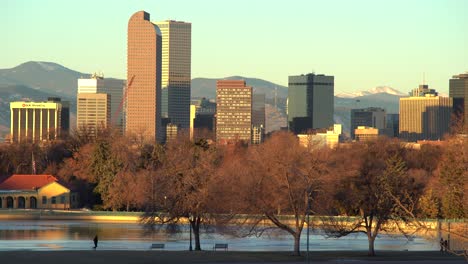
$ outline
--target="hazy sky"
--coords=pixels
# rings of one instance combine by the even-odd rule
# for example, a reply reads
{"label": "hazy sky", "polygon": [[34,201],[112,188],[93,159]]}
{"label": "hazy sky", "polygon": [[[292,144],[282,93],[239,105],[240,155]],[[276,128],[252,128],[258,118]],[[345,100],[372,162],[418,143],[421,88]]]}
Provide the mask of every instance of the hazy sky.
{"label": "hazy sky", "polygon": [[448,93],[448,80],[452,75],[468,71],[468,0],[462,0],[325,0],[315,1],[307,0],[181,0],[83,1],[7,0],[1,2],[0,19],[0,68],[10,68],[29,60],[51,61],[82,72],[102,71],[107,76],[126,78],[126,44],[128,19],[135,11],[144,10],[150,13],[152,21],[171,19],[192,22],[192,77],[222,77],[236,75],[261,78],[287,86],[288,75],[314,72],[335,75],[335,93],[348,91],[367,90],[376,86],[387,85],[404,92],[416,87],[422,82],[423,71],[428,85],[442,92]]}

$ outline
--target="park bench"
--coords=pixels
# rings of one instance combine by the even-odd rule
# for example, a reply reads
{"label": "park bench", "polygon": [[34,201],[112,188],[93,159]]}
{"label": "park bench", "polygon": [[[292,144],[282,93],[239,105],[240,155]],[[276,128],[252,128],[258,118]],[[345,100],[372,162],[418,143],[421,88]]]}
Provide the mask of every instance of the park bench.
{"label": "park bench", "polygon": [[216,251],[216,249],[224,249],[226,252],[228,249],[228,244],[215,244],[213,248],[214,251]]}
{"label": "park bench", "polygon": [[165,248],[165,244],[161,243],[153,243],[150,248],[151,249],[163,249]]}

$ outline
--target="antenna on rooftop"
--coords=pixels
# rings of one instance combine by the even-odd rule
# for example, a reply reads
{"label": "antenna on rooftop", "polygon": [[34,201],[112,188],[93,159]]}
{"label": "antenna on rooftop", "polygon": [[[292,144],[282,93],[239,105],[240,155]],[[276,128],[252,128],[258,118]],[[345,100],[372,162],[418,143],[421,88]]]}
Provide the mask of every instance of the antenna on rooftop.
{"label": "antenna on rooftop", "polygon": [[425,79],[425,72],[423,72],[423,85],[425,85],[426,84]]}

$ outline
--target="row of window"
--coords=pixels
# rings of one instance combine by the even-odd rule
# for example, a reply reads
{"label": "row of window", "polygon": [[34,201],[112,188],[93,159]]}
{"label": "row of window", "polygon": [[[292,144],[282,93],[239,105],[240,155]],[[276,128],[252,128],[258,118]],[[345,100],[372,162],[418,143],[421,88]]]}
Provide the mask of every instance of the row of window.
{"label": "row of window", "polygon": [[[56,196],[52,196],[51,199],[51,204],[57,204],[57,198]],[[48,202],[47,196],[42,196],[42,204],[47,204]],[[60,196],[60,202],[61,204],[65,204],[66,198],[65,196]],[[72,196],[72,201],[74,201],[75,197],[76,196]]]}

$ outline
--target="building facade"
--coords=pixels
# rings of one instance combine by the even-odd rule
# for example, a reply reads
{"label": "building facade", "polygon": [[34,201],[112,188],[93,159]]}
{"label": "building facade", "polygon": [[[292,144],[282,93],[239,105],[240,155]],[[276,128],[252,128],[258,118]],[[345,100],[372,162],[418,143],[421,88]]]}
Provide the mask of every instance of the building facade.
{"label": "building facade", "polygon": [[[110,107],[109,111],[110,113],[109,126],[112,122],[112,125],[122,129],[123,127],[123,103],[122,101],[125,83],[123,81],[115,79],[106,79],[101,76],[94,75],[89,79],[78,79],[78,88],[77,92],[78,96],[81,94],[109,94],[109,101]],[[81,111],[78,107],[77,112]]]}
{"label": "building facade", "polygon": [[427,94],[438,95],[438,94],[435,89],[430,89],[428,85],[426,84],[422,84],[424,85],[419,85],[419,87],[412,90],[409,94],[412,97],[422,97],[426,95]]}
{"label": "building facade", "polygon": [[182,129],[188,129],[190,125],[191,73],[191,23],[171,20],[154,22],[160,29],[162,36],[162,68],[161,113],[163,118],[169,118],[172,123],[177,125]]}
{"label": "building facade", "polygon": [[388,136],[385,129],[381,129],[373,127],[365,126],[359,126],[355,129],[354,130],[355,140],[358,141],[364,142],[368,141],[372,141],[378,139],[378,137],[383,135]]}
{"label": "building facade", "polygon": [[63,184],[59,182],[57,178],[51,175],[26,175],[16,174],[11,176],[1,183],[0,184],[0,209],[60,209],[65,210],[79,207],[78,194],[72,191]]}
{"label": "building facade", "polygon": [[468,117],[468,71],[467,73],[456,75],[449,81],[449,96],[453,101],[453,107],[452,111],[455,115],[454,117],[460,118],[462,123],[467,127]]}
{"label": "building facade", "polygon": [[56,101],[36,102],[31,102],[22,101],[18,102],[11,102],[10,105],[11,116],[10,137],[11,143],[30,142],[46,141],[61,138],[63,132],[62,125],[62,118],[70,118],[62,116],[62,104]]}
{"label": "building facade", "polygon": [[237,141],[244,141],[250,143],[251,139],[252,119],[252,87],[246,85],[245,81],[241,80],[217,80],[216,121],[216,139],[218,142],[225,143]]}
{"label": "building facade", "polygon": [[49,102],[53,102],[60,103],[61,105],[61,116],[60,120],[61,124],[61,137],[63,138],[67,136],[69,134],[70,130],[70,102],[68,101],[62,101],[61,98],[57,97],[48,97],[47,100]]}
{"label": "building facade", "polygon": [[254,93],[252,96],[252,143],[257,144],[262,143],[265,137],[266,124],[265,109],[265,94],[261,93]]}
{"label": "building facade", "polygon": [[147,141],[162,141],[163,129],[161,126],[161,75],[162,53],[162,40],[161,33],[158,27],[150,21],[150,15],[143,11],[139,11],[130,18],[128,24],[127,55],[127,76],[126,101],[125,132],[127,133],[139,135]]}
{"label": "building facade", "polygon": [[302,146],[310,149],[315,148],[327,147],[330,148],[336,148],[342,140],[342,124],[334,124],[332,128],[328,129],[324,132],[321,132],[313,134],[298,134],[299,142]]}
{"label": "building facade", "polygon": [[387,114],[387,129],[391,130],[392,131],[391,136],[394,137],[399,137],[399,114]]}
{"label": "building facade", "polygon": [[402,98],[400,98],[399,129],[399,137],[407,141],[428,140],[442,140],[444,135],[449,132],[450,119],[452,107],[452,102],[450,98],[446,97],[437,96],[433,94],[426,94],[425,96]]}
{"label": "building facade", "polygon": [[289,76],[288,85],[288,101],[287,105],[288,121],[289,130],[296,134],[305,133],[311,129],[327,128],[333,125],[334,103],[334,76],[318,75],[312,73],[310,74],[295,76]]}
{"label": "building facade", "polygon": [[104,93],[78,93],[77,98],[77,129],[78,133],[84,133],[90,135],[96,135],[99,130],[102,130],[108,127],[111,121],[111,95]]}
{"label": "building facade", "polygon": [[379,129],[385,129],[387,125],[386,122],[386,113],[385,109],[377,107],[368,107],[370,108],[358,109],[351,109],[351,126],[350,130],[352,139],[356,139],[355,138],[354,130],[360,126],[373,127]]}

